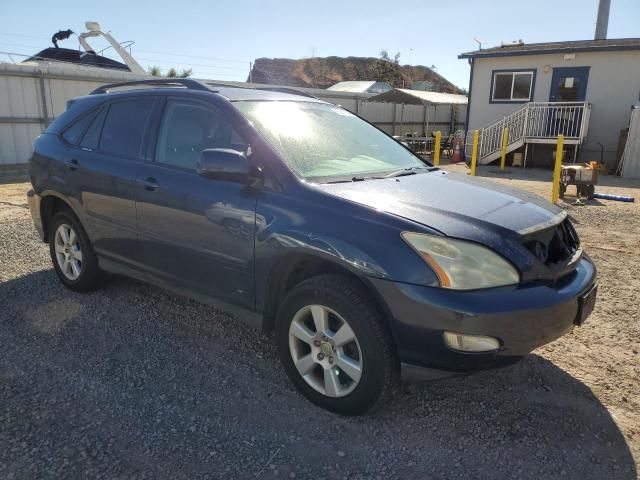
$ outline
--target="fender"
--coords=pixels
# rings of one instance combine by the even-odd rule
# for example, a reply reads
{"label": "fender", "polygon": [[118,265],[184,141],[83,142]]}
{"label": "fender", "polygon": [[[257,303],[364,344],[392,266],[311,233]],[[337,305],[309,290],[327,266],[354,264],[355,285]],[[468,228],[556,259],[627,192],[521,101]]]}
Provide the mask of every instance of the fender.
{"label": "fender", "polygon": [[42,205],[45,200],[49,198],[55,198],[65,204],[79,220],[82,224],[82,217],[78,205],[74,205],[73,198],[64,196],[57,192],[52,190],[45,190],[39,194],[33,190],[28,193],[30,209],[35,223],[39,220],[42,231],[41,237],[44,242],[47,242],[47,236],[46,223],[49,212],[42,212]]}

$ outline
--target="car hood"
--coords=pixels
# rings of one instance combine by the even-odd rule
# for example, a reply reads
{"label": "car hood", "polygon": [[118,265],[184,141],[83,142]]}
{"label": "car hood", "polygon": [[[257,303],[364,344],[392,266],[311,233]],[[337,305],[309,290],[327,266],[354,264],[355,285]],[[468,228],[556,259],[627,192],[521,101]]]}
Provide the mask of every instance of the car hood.
{"label": "car hood", "polygon": [[436,170],[431,172],[386,179],[374,179],[345,183],[318,185],[325,192],[351,201],[408,219],[439,231],[447,235],[458,236],[463,231],[469,231],[469,227],[482,228],[499,227],[522,235],[554,225],[563,220],[567,216],[564,211],[538,196],[519,190],[502,186],[494,182],[442,170]]}

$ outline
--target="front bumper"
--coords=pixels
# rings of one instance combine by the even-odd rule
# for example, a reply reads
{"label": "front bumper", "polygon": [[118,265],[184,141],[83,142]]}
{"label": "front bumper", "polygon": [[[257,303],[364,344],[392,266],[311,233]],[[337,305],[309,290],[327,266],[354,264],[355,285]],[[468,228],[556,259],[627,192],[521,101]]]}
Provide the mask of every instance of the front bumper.
{"label": "front bumper", "polygon": [[41,240],[45,242],[45,237],[41,215],[40,208],[40,196],[36,194],[34,190],[29,190],[27,193],[27,199],[32,218],[36,229],[38,233]]}
{"label": "front bumper", "polygon": [[[578,297],[589,289],[596,281],[596,267],[585,254],[572,273],[555,282],[543,282],[517,286],[468,291],[459,291],[415,285],[378,279],[370,279],[385,304],[392,319],[392,326],[403,371],[412,377],[421,376],[434,377],[443,376],[444,372],[465,373],[512,363],[533,350],[558,338],[572,329],[578,313]],[[443,331],[496,337],[502,346],[496,351],[488,353],[465,353],[454,350],[447,346],[443,339]]]}

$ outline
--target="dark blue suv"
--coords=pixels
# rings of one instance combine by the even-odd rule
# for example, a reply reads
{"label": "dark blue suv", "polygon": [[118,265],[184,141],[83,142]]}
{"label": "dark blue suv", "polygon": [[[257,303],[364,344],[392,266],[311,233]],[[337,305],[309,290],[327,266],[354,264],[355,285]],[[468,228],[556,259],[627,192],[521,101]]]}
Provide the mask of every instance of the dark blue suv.
{"label": "dark blue suv", "polygon": [[375,127],[342,108],[302,94],[228,87],[215,88],[194,80],[158,81],[111,84],[70,102],[68,109],[37,138],[29,169],[33,188],[28,195],[35,226],[49,247],[59,280],[74,291],[95,289],[102,271],[127,275],[221,307],[266,332],[274,330],[282,365],[294,385],[315,404],[342,414],[359,414],[386,399],[400,375],[432,378],[508,364],[580,325],[594,308],[596,268],[584,252],[565,212],[535,196],[435,168]]}

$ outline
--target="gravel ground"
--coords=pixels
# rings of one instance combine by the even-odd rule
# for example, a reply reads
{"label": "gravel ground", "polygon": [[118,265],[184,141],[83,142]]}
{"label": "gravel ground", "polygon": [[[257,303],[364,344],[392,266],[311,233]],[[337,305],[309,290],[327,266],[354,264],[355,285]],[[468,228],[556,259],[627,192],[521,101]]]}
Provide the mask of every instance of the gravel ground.
{"label": "gravel ground", "polygon": [[[640,449],[639,337],[640,205],[601,201],[582,207],[566,206],[600,271],[599,300],[595,311],[584,326],[509,368],[426,384],[404,384],[393,402],[373,416],[346,419],[315,408],[293,390],[278,364],[274,342],[218,311],[129,279],[109,277],[101,291],[79,295],[63,288],[52,270],[46,246],[38,242],[28,211],[24,207],[27,183],[0,184],[0,478],[257,478],[397,478],[410,479],[519,478],[636,479]],[[496,179],[548,195],[547,171],[519,180]],[[638,184],[624,187],[611,178],[599,191],[639,196]],[[482,175],[500,177],[489,169],[480,169]]]}

